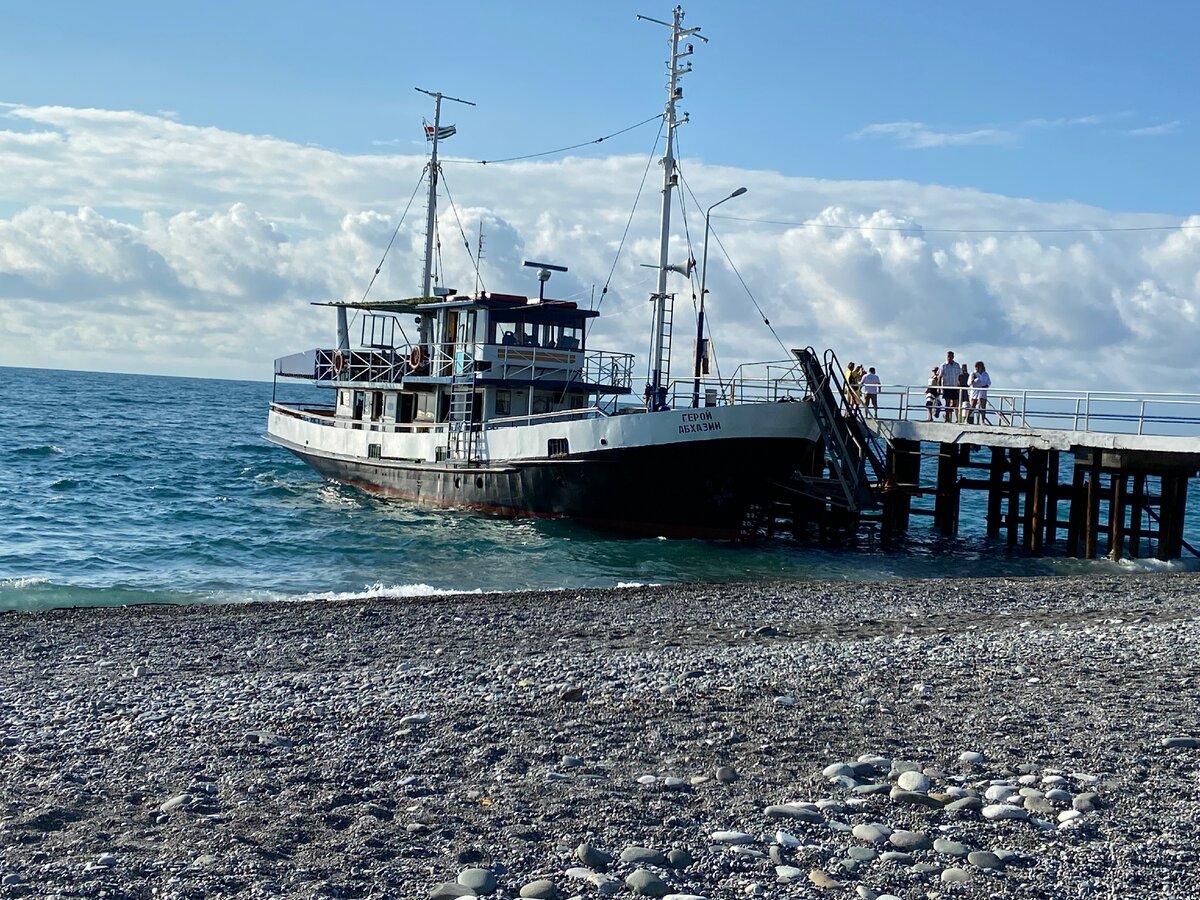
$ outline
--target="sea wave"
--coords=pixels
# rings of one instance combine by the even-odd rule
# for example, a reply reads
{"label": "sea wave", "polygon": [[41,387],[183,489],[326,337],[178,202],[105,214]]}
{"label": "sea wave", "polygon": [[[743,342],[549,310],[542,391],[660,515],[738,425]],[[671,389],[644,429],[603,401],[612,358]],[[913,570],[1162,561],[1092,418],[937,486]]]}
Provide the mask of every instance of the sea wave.
{"label": "sea wave", "polygon": [[52,444],[18,448],[14,451],[14,455],[26,458],[50,458],[54,456],[63,454],[65,451],[61,448]]}

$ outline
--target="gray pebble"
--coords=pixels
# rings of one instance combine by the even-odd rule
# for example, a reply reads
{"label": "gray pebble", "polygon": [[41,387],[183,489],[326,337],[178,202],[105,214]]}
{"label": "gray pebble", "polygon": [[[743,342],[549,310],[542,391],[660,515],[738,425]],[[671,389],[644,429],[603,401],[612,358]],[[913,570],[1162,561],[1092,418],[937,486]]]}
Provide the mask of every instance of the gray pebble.
{"label": "gray pebble", "polygon": [[612,855],[596,848],[591,843],[584,841],[576,848],[575,856],[582,864],[598,871],[606,871],[613,861]]}
{"label": "gray pebble", "polygon": [[490,894],[496,890],[497,884],[494,873],[488,869],[478,868],[468,868],[459,873],[457,880],[459,884],[468,887],[481,894]]}
{"label": "gray pebble", "polygon": [[671,892],[670,887],[655,874],[645,869],[637,869],[625,878],[625,885],[636,895],[660,898]]}
{"label": "gray pebble", "polygon": [[1001,860],[993,852],[978,850],[968,854],[967,859],[970,864],[982,869],[999,869],[1003,867]]}
{"label": "gray pebble", "polygon": [[965,857],[970,852],[970,848],[963,843],[943,838],[936,838],[933,843],[933,848],[936,852],[954,857]]}
{"label": "gray pebble", "polygon": [[633,865],[644,865],[667,866],[667,860],[664,854],[659,850],[634,845],[626,848],[621,852],[620,857],[621,862]]}
{"label": "gray pebble", "polygon": [[554,882],[548,879],[539,879],[522,886],[518,896],[532,900],[558,900],[560,892]]}

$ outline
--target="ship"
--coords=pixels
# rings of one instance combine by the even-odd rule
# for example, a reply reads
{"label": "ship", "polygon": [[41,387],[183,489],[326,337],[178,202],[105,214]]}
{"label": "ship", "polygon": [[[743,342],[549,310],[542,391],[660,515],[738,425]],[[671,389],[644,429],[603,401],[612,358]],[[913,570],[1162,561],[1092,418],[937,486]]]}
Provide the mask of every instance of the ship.
{"label": "ship", "polygon": [[[524,263],[537,271],[538,296],[483,291],[467,296],[433,284],[432,269],[440,142],[456,130],[442,123],[443,100],[462,101],[434,92],[434,121],[425,125],[430,151],[425,255],[420,296],[398,300],[317,301],[336,317],[336,344],[275,359],[275,385],[266,434],[267,440],[295,454],[328,480],[425,506],[461,509],[510,518],[562,518],[600,529],[671,538],[739,539],[754,531],[771,496],[798,473],[818,468],[823,444],[819,411],[796,361],[740,365],[731,378],[709,377],[702,269],[694,353],[686,377],[670,377],[674,295],[667,279],[674,272],[694,278],[695,264],[670,265],[668,255],[673,197],[680,180],[674,145],[681,80],[691,69],[690,56],[701,29],[684,27],[684,11],[677,6],[670,22],[638,16],[670,29],[658,271],[644,388],[635,354],[591,346],[589,339],[598,310],[545,296],[549,279],[567,267],[531,260]],[[331,401],[282,399],[280,383],[297,381],[325,390]]]}

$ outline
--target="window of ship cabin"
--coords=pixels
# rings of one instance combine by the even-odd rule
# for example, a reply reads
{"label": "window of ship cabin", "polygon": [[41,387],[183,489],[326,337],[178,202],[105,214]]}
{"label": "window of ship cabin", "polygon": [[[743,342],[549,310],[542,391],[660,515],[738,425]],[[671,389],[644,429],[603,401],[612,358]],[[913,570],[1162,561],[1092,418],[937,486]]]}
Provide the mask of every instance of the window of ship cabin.
{"label": "window of ship cabin", "polygon": [[396,421],[397,405],[397,394],[389,392],[385,396],[384,417],[385,421]]}
{"label": "window of ship cabin", "polygon": [[557,349],[572,350],[576,350],[581,348],[582,344],[583,331],[580,327],[564,326],[559,329],[559,335],[556,344]]}
{"label": "window of ship cabin", "polygon": [[400,393],[397,398],[398,407],[396,421],[403,423],[413,422],[417,416],[417,395],[413,393]]}
{"label": "window of ship cabin", "polygon": [[534,394],[532,413],[535,415],[547,413],[551,411],[552,399],[552,395],[543,392],[539,392]]}
{"label": "window of ship cabin", "polygon": [[506,416],[510,415],[511,407],[511,391],[507,390],[498,390],[495,395],[495,414],[498,416]]}
{"label": "window of ship cabin", "polygon": [[371,419],[377,421],[382,417],[384,409],[384,396],[382,391],[374,391],[372,398],[372,410]]}
{"label": "window of ship cabin", "polygon": [[361,391],[354,391],[353,398],[353,407],[352,418],[360,421],[363,417],[365,401],[365,392]]}

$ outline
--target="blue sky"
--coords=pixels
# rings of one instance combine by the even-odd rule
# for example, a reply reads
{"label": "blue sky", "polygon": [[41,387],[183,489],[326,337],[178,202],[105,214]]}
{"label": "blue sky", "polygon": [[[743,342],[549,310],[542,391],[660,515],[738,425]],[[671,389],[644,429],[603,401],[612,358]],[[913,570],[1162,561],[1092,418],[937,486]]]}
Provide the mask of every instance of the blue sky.
{"label": "blue sky", "polygon": [[[688,93],[705,162],[832,179],[899,179],[967,187],[1041,200],[1077,200],[1119,210],[1188,214],[1200,208],[1198,107],[1200,103],[1200,5],[1180,2],[924,3],[688,3],[688,25],[699,25],[712,42],[697,53]],[[637,12],[667,20],[671,7],[637,3],[569,4],[546,2],[428,4],[304,1],[195,4],[151,2],[8,4],[0,44],[0,101],[175,113],[182,121],[357,153],[373,151],[379,141],[410,140],[427,105],[411,88],[420,86],[475,100],[478,108],[450,112],[464,127],[456,151],[482,157],[501,157],[590,139],[654,114],[661,107],[658,84],[662,28],[633,20]],[[640,151],[649,139],[642,131],[618,143],[618,150]],[[909,128],[863,130],[896,123],[922,123]],[[912,133],[926,132],[926,146],[913,146]]]}
{"label": "blue sky", "polygon": [[[596,339],[620,351],[644,348],[657,213],[655,185],[645,190],[621,258],[613,259],[658,128],[652,123],[598,145],[518,164],[481,167],[462,160],[501,159],[584,142],[652,117],[662,109],[667,30],[634,17],[671,18],[669,4],[258,2],[197,4],[68,2],[5,5],[0,43],[0,363],[263,379],[274,357],[329,342],[328,325],[305,302],[359,296],[396,226],[400,238],[377,288],[402,297],[416,292],[422,205],[400,222],[425,160],[420,121],[432,108],[416,86],[475,101],[476,107],[446,106],[460,133],[444,145],[447,184],[460,211],[443,206],[444,282],[469,288],[475,274],[451,253],[458,227],[487,233],[486,285],[495,290],[535,290],[519,261],[544,257],[572,267],[554,282],[558,294],[587,299],[614,274]],[[687,185],[695,192],[688,220],[676,213],[674,255],[699,257],[697,210],[743,185],[750,190],[715,216],[708,315],[724,360],[777,359],[783,351],[757,314],[761,307],[789,345],[833,346],[842,357],[872,362],[894,383],[917,381],[950,345],[964,358],[986,357],[999,385],[1095,386],[1098,355],[1109,387],[1200,388],[1193,352],[1200,339],[1200,115],[1200,5],[1169,2],[698,3],[686,4],[688,25],[702,27],[682,106],[693,120],[677,132]]]}

